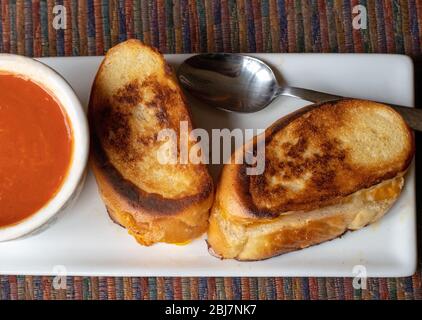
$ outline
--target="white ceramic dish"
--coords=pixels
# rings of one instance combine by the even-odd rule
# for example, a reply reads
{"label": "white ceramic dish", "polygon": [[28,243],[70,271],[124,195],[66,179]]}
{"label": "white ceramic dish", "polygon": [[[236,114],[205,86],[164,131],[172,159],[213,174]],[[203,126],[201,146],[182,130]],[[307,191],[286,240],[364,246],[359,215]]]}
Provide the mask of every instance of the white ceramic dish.
{"label": "white ceramic dish", "polygon": [[31,80],[40,85],[51,94],[55,97],[68,116],[72,128],[74,144],[73,153],[67,176],[60,189],[54,197],[41,209],[21,222],[14,225],[0,228],[0,241],[11,240],[33,232],[41,227],[45,227],[70,200],[75,199],[82,184],[88,156],[89,146],[89,133],[87,121],[82,106],[75,93],[63,77],[47,66],[33,59],[16,55],[6,54],[0,54],[0,72],[11,73]]}
{"label": "white ceramic dish", "polygon": [[[412,275],[416,267],[416,232],[414,170],[412,165],[402,194],[397,202],[382,220],[364,229],[346,234],[341,238],[302,250],[263,261],[253,262],[221,261],[209,255],[203,237],[186,246],[160,244],[152,247],[142,247],[123,229],[110,220],[99,197],[93,175],[89,174],[87,182],[77,203],[67,210],[59,221],[44,232],[28,238],[0,244],[0,274],[20,274],[53,275],[59,271],[68,275],[147,276],[354,276],[353,270],[356,265],[364,266],[368,276],[395,277]],[[411,106],[414,102],[413,67],[410,58],[395,55],[313,54],[257,54],[256,56],[269,63],[288,84],[354,97],[365,98]],[[195,101],[191,102],[195,124],[206,129],[214,128],[264,128],[280,117],[308,103],[283,96],[266,109],[254,114],[236,114],[202,107]],[[87,105],[91,85],[102,57],[77,57],[71,58],[47,58],[41,60],[62,74],[70,83],[79,96],[83,104]],[[175,66],[189,55],[167,55],[167,60]],[[218,175],[219,167],[214,165],[211,169],[214,176]]]}

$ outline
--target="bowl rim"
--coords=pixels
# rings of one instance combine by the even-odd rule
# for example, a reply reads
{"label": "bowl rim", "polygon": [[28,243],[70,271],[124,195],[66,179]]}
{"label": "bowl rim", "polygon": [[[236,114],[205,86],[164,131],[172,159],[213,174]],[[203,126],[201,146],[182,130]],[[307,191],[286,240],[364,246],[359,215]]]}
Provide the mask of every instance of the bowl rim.
{"label": "bowl rim", "polygon": [[72,156],[65,179],[55,195],[39,210],[22,220],[12,225],[0,227],[0,241],[12,240],[28,234],[36,230],[45,224],[52,218],[61,211],[61,210],[72,197],[78,187],[83,182],[83,178],[88,161],[89,149],[89,131],[87,118],[81,103],[70,84],[55,70],[41,62],[32,58],[13,54],[0,54],[0,73],[9,73],[29,79],[44,89],[55,98],[66,114],[70,125],[72,129],[73,141],[73,149]]}

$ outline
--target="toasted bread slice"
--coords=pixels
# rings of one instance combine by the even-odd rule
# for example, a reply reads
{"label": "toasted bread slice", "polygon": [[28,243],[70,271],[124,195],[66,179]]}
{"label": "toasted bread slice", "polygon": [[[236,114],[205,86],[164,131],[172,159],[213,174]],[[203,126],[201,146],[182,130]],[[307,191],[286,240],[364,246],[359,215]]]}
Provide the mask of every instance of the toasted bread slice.
{"label": "toasted bread slice", "polygon": [[[158,155],[164,142],[157,138],[161,129],[173,129],[177,134],[177,142],[183,133],[180,129],[180,121],[186,121],[189,133],[192,129],[189,110],[181,91],[162,55],[152,48],[136,40],[129,40],[110,49],[100,67],[93,85],[89,107],[89,117],[92,140],[91,163],[103,200],[112,219],[126,228],[142,245],[150,245],[157,242],[184,243],[207,231],[209,211],[213,200],[213,182],[204,164],[163,164]],[[189,147],[193,144],[186,135]]]}
{"label": "toasted bread slice", "polygon": [[[256,176],[246,176],[246,164],[227,164],[223,169],[211,214],[208,241],[212,253],[223,258],[235,258],[241,260],[257,260],[299,249],[338,237],[348,230],[358,229],[377,220],[384,215],[400,194],[403,184],[403,176],[412,159],[414,151],[413,133],[398,113],[388,106],[368,101],[346,99],[339,101],[306,107],[274,123],[265,133],[265,172]],[[235,152],[245,153],[245,146]],[[256,138],[249,144],[258,142]]]}

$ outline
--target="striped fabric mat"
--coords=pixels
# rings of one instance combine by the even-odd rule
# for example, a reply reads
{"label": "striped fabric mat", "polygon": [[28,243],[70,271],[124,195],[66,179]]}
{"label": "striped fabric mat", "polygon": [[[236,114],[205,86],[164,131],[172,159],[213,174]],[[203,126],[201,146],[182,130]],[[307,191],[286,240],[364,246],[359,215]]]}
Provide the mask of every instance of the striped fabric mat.
{"label": "striped fabric mat", "polygon": [[[125,1],[77,0],[45,1],[39,0],[0,0],[0,35],[0,51],[34,56],[101,55],[115,44],[126,39],[135,37],[158,48],[164,53],[181,53],[214,51],[239,52],[376,52],[405,53],[409,55],[421,54],[422,27],[420,23],[422,15],[422,2],[418,0],[352,0],[348,1],[298,0],[274,0],[258,1],[250,0],[198,1],[190,0]],[[352,25],[353,7],[360,4],[367,8],[368,29],[355,30]],[[59,3],[66,8],[67,28],[56,31],[53,27],[53,6]]]}
{"label": "striped fabric mat", "polygon": [[[186,0],[129,1],[73,0],[0,0],[0,51],[36,56],[101,55],[115,44],[126,39],[135,37],[158,48],[164,53],[179,53],[215,51],[238,52],[360,52],[403,53],[420,59],[422,42],[422,0],[349,0],[342,1],[306,0],[226,0],[220,1]],[[421,269],[411,278],[369,279],[367,290],[353,290],[351,278],[153,278],[69,277],[67,281],[67,290],[54,290],[51,277],[0,276],[0,299],[227,299],[421,299]],[[352,25],[353,9],[358,4],[367,8],[368,29],[355,30]],[[54,5],[63,5],[66,9],[67,29],[58,31],[53,28],[54,17],[53,10]]]}

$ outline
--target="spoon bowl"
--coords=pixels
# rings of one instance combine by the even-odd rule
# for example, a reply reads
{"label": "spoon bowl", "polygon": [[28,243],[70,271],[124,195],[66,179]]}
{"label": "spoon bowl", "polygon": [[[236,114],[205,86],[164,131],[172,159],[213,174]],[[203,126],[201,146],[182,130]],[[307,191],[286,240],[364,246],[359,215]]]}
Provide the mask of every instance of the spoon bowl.
{"label": "spoon bowl", "polygon": [[177,74],[179,80],[182,86],[194,96],[199,99],[214,107],[231,111],[242,112],[248,113],[258,111],[264,108],[273,101],[277,94],[279,87],[277,80],[271,68],[261,61],[252,57],[234,54],[215,53],[217,54],[202,54],[194,56],[186,60],[179,68]]}

